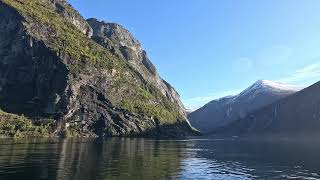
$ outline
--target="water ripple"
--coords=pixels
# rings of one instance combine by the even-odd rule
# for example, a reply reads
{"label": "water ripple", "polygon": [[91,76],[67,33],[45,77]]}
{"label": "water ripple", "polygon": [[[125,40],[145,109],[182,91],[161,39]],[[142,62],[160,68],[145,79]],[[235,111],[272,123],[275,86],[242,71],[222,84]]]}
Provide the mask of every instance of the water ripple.
{"label": "water ripple", "polygon": [[318,162],[318,152],[320,152],[320,144],[306,144],[269,142],[241,141],[231,139],[216,139],[164,140],[114,138],[105,140],[75,139],[62,140],[60,139],[0,140],[0,180],[20,180],[24,179],[41,180],[45,179],[52,180],[82,180],[129,179],[137,180],[144,179],[218,179],[289,179],[320,179],[320,162]]}

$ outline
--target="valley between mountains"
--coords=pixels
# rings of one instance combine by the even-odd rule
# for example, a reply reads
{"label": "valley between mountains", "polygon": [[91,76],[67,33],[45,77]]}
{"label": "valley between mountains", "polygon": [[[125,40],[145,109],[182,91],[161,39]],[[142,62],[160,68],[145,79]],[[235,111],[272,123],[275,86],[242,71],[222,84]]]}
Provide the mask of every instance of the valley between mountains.
{"label": "valley between mountains", "polygon": [[303,88],[261,79],[236,96],[230,96],[211,101],[203,107],[191,113],[187,114],[184,106],[177,91],[170,84],[160,77],[157,70],[138,40],[134,38],[130,32],[119,24],[106,22],[95,18],[84,19],[66,0],[0,0],[0,137],[115,137],[179,137],[196,136],[201,134],[218,134],[239,135],[276,133],[281,134],[291,133],[296,134],[317,133],[320,128],[320,82],[306,88]]}

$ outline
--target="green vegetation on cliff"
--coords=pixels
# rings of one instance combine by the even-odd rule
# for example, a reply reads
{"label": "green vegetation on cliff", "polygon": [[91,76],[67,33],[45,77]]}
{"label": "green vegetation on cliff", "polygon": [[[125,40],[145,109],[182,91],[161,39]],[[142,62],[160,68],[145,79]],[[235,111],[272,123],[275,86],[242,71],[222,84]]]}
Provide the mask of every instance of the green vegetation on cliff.
{"label": "green vegetation on cliff", "polygon": [[34,122],[27,118],[23,116],[19,116],[14,114],[7,113],[0,110],[0,137],[40,137],[49,136],[50,127],[53,125],[53,122],[49,120],[48,121]]}
{"label": "green vegetation on cliff", "polygon": [[[9,0],[4,0],[4,2],[12,7],[18,11],[22,16],[26,18],[26,21],[31,21],[28,25],[32,26],[29,33],[37,37],[45,42],[45,44],[51,48],[58,53],[67,55],[71,57],[74,61],[71,68],[73,70],[80,70],[80,60],[89,60],[89,62],[111,68],[117,65],[114,60],[110,52],[103,48],[99,45],[94,42],[90,39],[84,34],[75,26],[69,22],[52,7],[53,5],[50,1],[32,0],[25,1]],[[65,6],[65,10],[69,13],[75,13],[71,7]],[[49,36],[47,35],[43,36],[42,31],[46,29],[51,31]]]}
{"label": "green vegetation on cliff", "polygon": [[[24,24],[29,34],[33,37],[41,41],[60,56],[67,56],[72,60],[66,63],[69,70],[77,77],[77,74],[82,73],[90,72],[90,68],[104,69],[110,73],[116,69],[117,74],[114,78],[111,86],[108,91],[108,97],[112,104],[128,111],[142,114],[159,120],[160,124],[171,124],[177,122],[177,119],[183,120],[185,118],[179,112],[176,104],[172,102],[166,97],[155,87],[145,82],[129,66],[126,60],[117,57],[109,51],[96,43],[83,33],[74,25],[67,21],[65,17],[57,11],[56,7],[49,1],[43,0],[3,0],[4,3],[17,10],[19,14],[23,16],[26,22]],[[70,14],[77,13],[71,6],[66,5],[62,8]]]}
{"label": "green vegetation on cliff", "polygon": [[[180,115],[174,104],[167,99],[162,95],[160,91],[152,86],[148,86],[143,88],[133,85],[131,90],[129,90],[124,94],[132,94],[122,99],[118,103],[119,106],[131,112],[143,113],[153,118],[157,118],[160,123],[175,123],[177,119],[183,119],[183,115]],[[113,88],[118,91],[122,87]],[[157,101],[161,101],[161,104],[158,104]],[[130,85],[131,83],[127,82],[126,84]]]}

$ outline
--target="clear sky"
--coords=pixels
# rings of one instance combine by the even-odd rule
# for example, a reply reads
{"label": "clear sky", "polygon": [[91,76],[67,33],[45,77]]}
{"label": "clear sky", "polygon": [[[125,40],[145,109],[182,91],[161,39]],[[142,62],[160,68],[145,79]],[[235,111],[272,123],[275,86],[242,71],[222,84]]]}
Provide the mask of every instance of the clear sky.
{"label": "clear sky", "polygon": [[125,27],[141,42],[149,57],[156,66],[161,76],[173,85],[177,90],[187,108],[196,108],[214,99],[227,95],[237,93],[250,85],[259,79],[266,79],[303,86],[307,86],[320,80],[320,0],[205,0],[92,0],[88,1],[80,0],[68,0],[85,18],[94,17],[101,20],[119,23]]}

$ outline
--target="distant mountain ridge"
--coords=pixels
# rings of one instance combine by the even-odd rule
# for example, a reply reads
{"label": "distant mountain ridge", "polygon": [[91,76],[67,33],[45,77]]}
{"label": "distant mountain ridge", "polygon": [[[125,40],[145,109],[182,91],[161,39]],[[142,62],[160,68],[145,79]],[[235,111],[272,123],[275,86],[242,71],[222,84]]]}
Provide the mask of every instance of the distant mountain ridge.
{"label": "distant mountain ridge", "polygon": [[320,125],[320,82],[318,82],[313,85],[302,90],[294,94],[275,102],[256,111],[249,114],[245,117],[239,120],[217,130],[215,133],[219,133],[236,135],[257,134],[283,134],[302,135],[306,136],[310,134],[315,134],[319,133]]}
{"label": "distant mountain ridge", "polygon": [[192,125],[203,133],[209,133],[219,128],[227,125],[237,120],[246,117],[250,113],[274,102],[278,100],[288,96],[302,89],[303,88],[299,87],[282,83],[279,83],[267,80],[259,80],[239,94],[234,96],[227,96],[210,102],[201,108],[189,114],[188,117]]}

